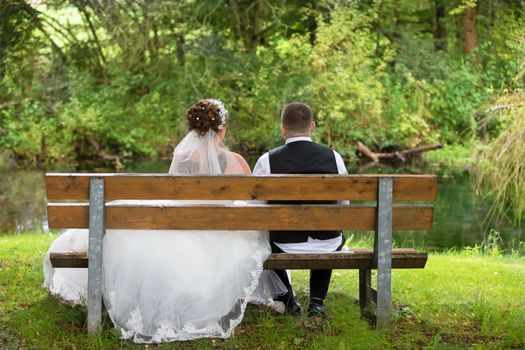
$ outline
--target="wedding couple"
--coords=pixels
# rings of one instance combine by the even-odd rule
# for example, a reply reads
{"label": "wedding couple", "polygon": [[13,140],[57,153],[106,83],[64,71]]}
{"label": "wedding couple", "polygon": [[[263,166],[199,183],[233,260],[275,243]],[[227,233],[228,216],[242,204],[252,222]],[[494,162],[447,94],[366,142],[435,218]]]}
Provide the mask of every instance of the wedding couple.
{"label": "wedding couple", "polygon": [[[303,312],[295,296],[286,270],[263,271],[263,264],[271,252],[304,253],[313,252],[330,252],[342,249],[345,240],[340,232],[280,232],[188,231],[158,230],[154,232],[145,230],[107,230],[103,244],[103,295],[106,308],[111,319],[124,338],[141,343],[155,343],[211,337],[228,338],[241,321],[248,302],[258,302],[273,306],[284,305],[284,312],[297,316]],[[227,129],[228,113],[221,101],[207,98],[196,103],[187,111],[188,133],[175,149],[169,174],[203,174],[207,175],[236,174],[251,175],[251,170],[241,155],[228,151],[223,142]],[[331,149],[312,142],[311,134],[315,128],[311,109],[303,103],[291,103],[284,108],[281,115],[281,132],[286,144],[260,156],[254,170],[253,175],[284,174],[347,174],[341,155]],[[73,304],[85,303],[87,292],[87,269],[52,268],[49,258],[50,252],[73,251],[86,251],[88,244],[88,230],[67,230],[53,242],[44,261],[45,286],[52,293]],[[306,313],[310,316],[325,316],[323,302],[326,297],[332,270],[312,270],[310,278],[310,299]],[[165,205],[176,201],[153,201]]]}

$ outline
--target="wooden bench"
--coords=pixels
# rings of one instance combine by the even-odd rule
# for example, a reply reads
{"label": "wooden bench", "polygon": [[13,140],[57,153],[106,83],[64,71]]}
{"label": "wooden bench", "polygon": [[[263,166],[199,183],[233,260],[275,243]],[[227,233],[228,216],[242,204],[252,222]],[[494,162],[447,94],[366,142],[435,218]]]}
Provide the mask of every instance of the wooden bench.
{"label": "wooden bench", "polygon": [[[436,196],[437,180],[435,175],[276,175],[260,177],[250,176],[182,176],[159,174],[46,174],[49,227],[54,229],[81,228],[89,229],[89,255],[69,252],[50,254],[53,267],[88,268],[88,333],[100,330],[102,305],[102,239],[106,229],[241,230],[344,230],[375,231],[374,249],[355,249],[349,252],[314,254],[272,254],[263,266],[267,269],[359,269],[359,301],[362,309],[374,302],[376,306],[377,328],[384,329],[389,327],[391,308],[391,268],[424,268],[428,254],[410,249],[392,249],[392,231],[429,230],[432,224],[433,204]],[[351,200],[351,205],[327,204],[253,204],[249,202],[239,205],[182,203],[166,206],[155,206],[142,201],[132,205],[105,203],[116,199],[141,200],[315,200]],[[377,269],[377,291],[371,287],[371,269]]]}

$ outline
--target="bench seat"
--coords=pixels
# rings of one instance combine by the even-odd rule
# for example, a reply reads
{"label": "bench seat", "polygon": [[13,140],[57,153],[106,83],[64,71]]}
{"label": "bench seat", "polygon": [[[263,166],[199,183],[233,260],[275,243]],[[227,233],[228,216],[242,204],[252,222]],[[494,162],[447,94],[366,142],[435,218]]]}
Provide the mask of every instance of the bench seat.
{"label": "bench seat", "polygon": [[[264,269],[375,269],[378,267],[373,262],[373,249],[354,249],[350,252],[325,253],[317,254],[295,254],[277,253],[271,254],[269,258],[264,264]],[[417,252],[413,249],[407,248],[392,249],[392,268],[402,269],[405,268],[424,268],[428,257],[427,252]],[[50,258],[53,267],[58,268],[88,268],[88,260],[87,253],[83,252],[65,252],[63,253],[51,253]]]}

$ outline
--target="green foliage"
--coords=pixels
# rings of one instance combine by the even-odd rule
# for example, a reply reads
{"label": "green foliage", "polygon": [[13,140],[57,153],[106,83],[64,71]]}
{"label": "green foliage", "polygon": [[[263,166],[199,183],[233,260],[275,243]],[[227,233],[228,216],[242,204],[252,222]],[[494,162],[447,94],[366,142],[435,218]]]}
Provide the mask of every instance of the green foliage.
{"label": "green foliage", "polygon": [[525,75],[525,40],[521,37],[515,50],[521,53],[521,62],[515,80],[519,87],[512,91],[504,94],[491,103],[488,109],[482,114],[483,118],[480,124],[486,130],[492,128],[499,131],[499,135],[484,147],[479,155],[480,160],[475,169],[474,175],[475,183],[479,191],[491,199],[493,219],[498,216],[509,217],[520,223],[525,214],[525,168],[524,164],[525,154],[524,144],[525,140],[525,90],[523,82]]}
{"label": "green foliage", "polygon": [[448,146],[441,149],[425,153],[422,157],[425,162],[438,168],[444,169],[444,171],[456,172],[460,173],[466,171],[476,160],[475,156],[477,149],[477,143],[471,142],[472,143],[446,145]]}
{"label": "green foliage", "polygon": [[433,83],[433,89],[429,105],[432,115],[432,121],[434,125],[438,127],[445,143],[459,143],[472,139],[476,134],[476,130],[477,124],[474,118],[476,109],[483,103],[486,96],[482,89],[481,81],[482,77],[472,72],[471,68],[465,64],[461,64],[457,69],[451,70],[449,74],[441,79],[436,79]]}
{"label": "green foliage", "polygon": [[518,223],[520,222],[525,213],[525,167],[523,163],[525,158],[525,106],[522,104],[517,107],[508,109],[507,112],[510,116],[511,121],[507,128],[491,143],[481,152],[480,161],[475,170],[475,178],[477,187],[488,197],[492,200],[493,206],[493,213],[511,217]]}
{"label": "green foliage", "polygon": [[[281,142],[277,126],[280,109],[289,101],[300,100],[312,105],[318,125],[317,140],[338,148],[348,159],[353,157],[356,140],[361,140],[374,149],[396,149],[429,143],[468,144],[480,136],[477,129],[480,109],[495,95],[518,88],[523,83],[514,79],[520,68],[519,40],[525,35],[523,22],[524,6],[518,3],[502,3],[496,6],[487,1],[442,1],[445,10],[440,21],[446,29],[447,50],[436,46],[436,8],[434,2],[393,1],[358,2],[341,0],[270,2],[217,2],[132,1],[125,7],[96,2],[73,1],[67,2],[43,1],[36,5],[16,0],[5,0],[0,7],[0,146],[9,151],[19,163],[37,165],[68,164],[82,167],[112,155],[127,159],[139,156],[168,156],[173,146],[185,132],[185,110],[199,98],[215,97],[223,99],[231,114],[229,146],[251,159]],[[480,46],[468,56],[462,53],[463,29],[458,18],[476,3]],[[501,129],[493,128],[490,135],[496,137]]]}
{"label": "green foliage", "polygon": [[312,51],[311,62],[313,79],[310,86],[313,105],[316,106],[321,140],[338,149],[346,156],[350,153],[349,145],[353,144],[355,140],[367,140],[375,144],[381,143],[388,125],[381,117],[382,109],[382,100],[385,92],[381,79],[384,74],[384,67],[378,65],[374,55],[376,48],[374,34],[370,29],[372,22],[377,19],[377,14],[372,11],[362,12],[355,5],[335,7],[329,23],[320,22],[317,33],[317,42]]}
{"label": "green foliage", "polygon": [[459,4],[455,7],[449,11],[449,13],[455,15],[460,14],[469,8],[475,8],[478,4],[478,0],[461,0]]}
{"label": "green foliage", "polygon": [[517,257],[525,257],[525,242],[520,241],[515,245],[513,241],[512,248],[504,249],[503,241],[499,232],[492,229],[484,240],[479,244],[475,244],[474,246],[468,247],[463,248],[463,252],[466,254],[486,256],[494,256],[509,255]]}

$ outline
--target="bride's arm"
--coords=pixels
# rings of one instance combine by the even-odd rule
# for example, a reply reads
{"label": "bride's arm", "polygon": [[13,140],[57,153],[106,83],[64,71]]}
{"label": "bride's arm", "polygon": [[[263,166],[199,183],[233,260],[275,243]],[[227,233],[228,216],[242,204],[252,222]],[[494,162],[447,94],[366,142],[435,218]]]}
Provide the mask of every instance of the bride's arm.
{"label": "bride's arm", "polygon": [[239,154],[232,152],[231,153],[237,161],[241,167],[245,175],[251,175],[251,170],[248,164],[244,158]]}

